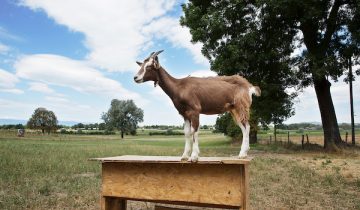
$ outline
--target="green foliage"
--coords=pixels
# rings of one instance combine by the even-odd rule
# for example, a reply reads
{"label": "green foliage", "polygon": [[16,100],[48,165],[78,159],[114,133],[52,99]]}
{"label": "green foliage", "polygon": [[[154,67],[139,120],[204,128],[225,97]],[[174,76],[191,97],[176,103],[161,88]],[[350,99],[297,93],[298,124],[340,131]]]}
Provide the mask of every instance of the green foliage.
{"label": "green foliage", "polygon": [[165,125],[144,125],[143,128],[148,129],[157,129],[161,130],[174,129],[179,129],[177,130],[183,129],[183,126],[166,125]]}
{"label": "green foliage", "polygon": [[31,129],[41,129],[43,134],[45,130],[48,133],[57,129],[57,126],[58,122],[54,112],[48,110],[44,108],[37,108],[34,112],[30,119],[29,119],[27,123],[27,127]]}
{"label": "green foliage", "polygon": [[232,117],[229,113],[225,113],[218,116],[216,120],[215,129],[216,132],[224,133],[226,135],[232,138],[233,139],[239,139],[241,136],[242,138],[242,132],[239,126],[235,124],[235,123],[232,118]]}
{"label": "green foliage", "polygon": [[184,133],[183,132],[175,131],[171,130],[173,129],[168,129],[165,131],[155,131],[149,132],[150,137],[151,136],[156,135],[163,135],[167,136],[176,135],[184,135]]}
{"label": "green foliage", "polygon": [[264,124],[268,124],[271,122],[278,124],[294,114],[292,99],[296,96],[296,92],[292,93],[285,92],[286,89],[297,85],[297,81],[291,68],[292,62],[290,55],[294,48],[293,37],[296,33],[294,30],[283,27],[272,27],[282,20],[278,20],[271,22],[261,21],[265,18],[265,14],[259,13],[255,4],[248,3],[247,1],[204,1],[194,0],[183,6],[184,14],[180,21],[181,24],[190,28],[193,42],[199,42],[203,43],[202,53],[210,60],[211,69],[221,75],[229,75],[240,74],[256,85],[260,86],[263,94],[258,98],[254,98],[252,108],[253,112],[252,115],[254,122],[260,121]]}
{"label": "green foliage", "polygon": [[103,113],[102,118],[104,121],[108,130],[115,129],[113,128],[118,129],[121,133],[122,138],[123,138],[123,134],[126,133],[136,134],[136,130],[137,126],[138,123],[143,121],[143,110],[137,107],[133,101],[131,100],[122,100],[114,99],[111,101],[111,105],[108,111],[109,112]]}
{"label": "green foliage", "polygon": [[22,124],[7,124],[3,125],[0,125],[0,129],[23,129],[26,127]]}
{"label": "green foliage", "polygon": [[75,135],[73,134],[80,135],[115,135],[115,132],[106,130],[104,131],[97,131],[85,132],[81,130],[73,131],[72,130],[68,131],[65,129],[61,129],[60,132],[60,134],[66,134]]}

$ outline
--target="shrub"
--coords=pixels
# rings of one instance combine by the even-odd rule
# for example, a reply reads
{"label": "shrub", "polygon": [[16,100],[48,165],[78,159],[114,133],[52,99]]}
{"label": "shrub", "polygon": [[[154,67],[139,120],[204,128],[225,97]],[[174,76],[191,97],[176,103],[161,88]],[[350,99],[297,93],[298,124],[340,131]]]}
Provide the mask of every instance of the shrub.
{"label": "shrub", "polygon": [[171,130],[173,129],[169,129],[165,131],[157,131],[149,132],[149,134],[150,136],[155,135],[163,135],[167,136],[174,135],[183,135],[183,133],[181,132]]}

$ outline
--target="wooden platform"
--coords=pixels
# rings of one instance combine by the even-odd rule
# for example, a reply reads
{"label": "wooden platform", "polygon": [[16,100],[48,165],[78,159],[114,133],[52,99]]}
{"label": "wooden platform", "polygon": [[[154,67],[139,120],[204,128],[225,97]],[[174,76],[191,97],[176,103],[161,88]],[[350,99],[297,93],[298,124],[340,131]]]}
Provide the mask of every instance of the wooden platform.
{"label": "wooden platform", "polygon": [[186,161],[181,161],[180,157],[166,156],[119,156],[115,157],[97,158],[90,159],[102,162],[102,190],[101,209],[126,209],[126,200],[134,200],[173,204],[198,206],[219,207],[239,209],[248,209],[249,203],[249,176],[248,165],[252,159],[240,159],[228,157],[200,157],[198,163],[193,163]]}

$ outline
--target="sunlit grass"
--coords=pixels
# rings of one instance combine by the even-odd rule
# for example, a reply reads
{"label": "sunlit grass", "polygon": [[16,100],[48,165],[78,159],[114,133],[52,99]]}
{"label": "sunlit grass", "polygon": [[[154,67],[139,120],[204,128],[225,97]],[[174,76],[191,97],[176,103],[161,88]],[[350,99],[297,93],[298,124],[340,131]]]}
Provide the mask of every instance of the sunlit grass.
{"label": "sunlit grass", "polygon": [[[1,132],[0,140],[0,209],[98,209],[100,188],[100,163],[87,160],[94,157],[105,157],[123,155],[172,155],[179,156],[183,153],[184,136],[151,136],[147,135],[127,136],[121,141],[119,135],[102,136],[80,135],[51,135],[27,134],[25,138],[17,138],[14,132]],[[341,174],[342,166],[335,165],[334,155],[316,153],[309,158],[310,161],[323,161],[326,165],[319,165],[317,169],[300,163],[299,157],[310,154],[285,149],[278,145],[260,145],[253,145],[250,154],[256,156],[251,165],[251,205],[253,209],[263,209],[264,207],[272,209],[355,209],[360,207],[359,197],[360,193],[358,174],[352,174],[353,179],[347,181]],[[209,132],[202,132],[200,136],[200,142],[201,156],[233,156],[238,154],[240,147],[240,143],[235,143],[221,134],[213,134]],[[359,156],[348,156],[344,155],[343,159],[349,162],[349,166],[360,164],[356,160]],[[319,173],[319,169],[330,168],[329,172],[325,174]],[[285,159],[279,152],[288,154]]]}

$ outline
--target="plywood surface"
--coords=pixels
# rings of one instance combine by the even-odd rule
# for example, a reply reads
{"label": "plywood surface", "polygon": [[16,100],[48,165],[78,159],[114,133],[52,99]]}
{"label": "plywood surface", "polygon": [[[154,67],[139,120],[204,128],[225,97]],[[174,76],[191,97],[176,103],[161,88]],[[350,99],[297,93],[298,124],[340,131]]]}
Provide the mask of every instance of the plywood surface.
{"label": "plywood surface", "polygon": [[103,162],[102,187],[102,196],[118,197],[128,199],[135,199],[163,201],[178,201],[188,203],[200,203],[217,205],[236,206],[243,206],[243,195],[244,185],[243,180],[244,175],[241,169],[245,165],[225,164],[218,165],[216,164],[178,164],[166,163],[162,164],[154,163],[127,163]]}
{"label": "plywood surface", "polygon": [[[98,158],[93,158],[89,160],[94,160],[104,162],[119,162],[140,163],[174,163],[191,164],[195,164],[188,161],[181,161],[181,157],[177,156],[140,156],[130,155],[127,155],[123,156],[110,157]],[[236,157],[200,157],[197,163],[198,164],[247,164],[252,160],[252,156],[245,159],[239,159]]]}

